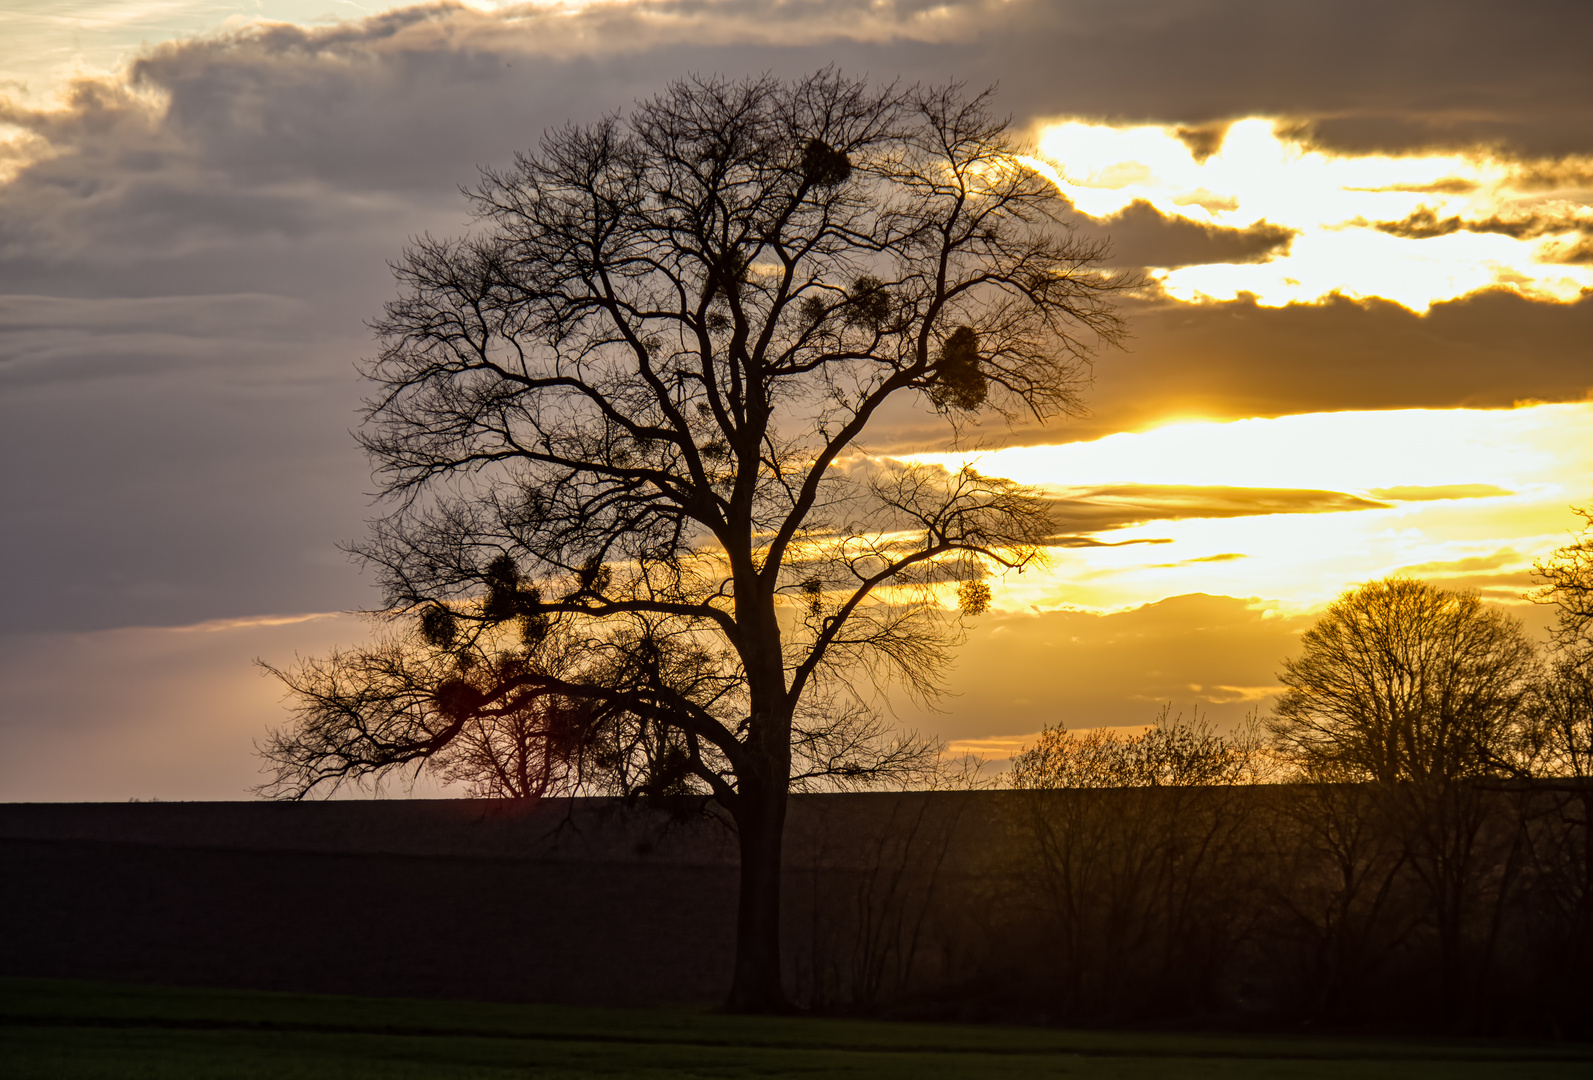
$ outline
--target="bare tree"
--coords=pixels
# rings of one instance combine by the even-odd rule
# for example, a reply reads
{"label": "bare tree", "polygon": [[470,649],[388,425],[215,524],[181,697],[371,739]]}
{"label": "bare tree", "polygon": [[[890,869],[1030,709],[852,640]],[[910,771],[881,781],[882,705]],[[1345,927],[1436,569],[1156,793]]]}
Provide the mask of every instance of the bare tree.
{"label": "bare tree", "polygon": [[1280,680],[1286,688],[1267,724],[1286,754],[1310,774],[1322,773],[1383,781],[1447,781],[1480,774],[1515,771],[1515,745],[1536,674],[1536,650],[1516,619],[1483,606],[1476,594],[1442,589],[1421,581],[1397,577],[1369,583],[1345,594],[1302,636],[1303,655],[1286,661]]}
{"label": "bare tree", "polygon": [[[724,692],[723,681],[704,659],[679,646],[664,651],[633,633],[606,640],[578,640],[552,630],[546,618],[482,613],[502,604],[502,596],[490,594],[469,619],[458,619],[449,608],[437,606],[382,633],[374,644],[304,661],[287,670],[261,665],[288,685],[295,722],[271,735],[260,751],[276,772],[263,794],[293,798],[406,769],[428,768],[444,782],[461,782],[474,797],[535,798],[580,792],[656,796],[683,793],[687,772],[680,734],[648,707],[650,679],[705,698]],[[811,733],[815,751],[843,757],[848,748],[820,731]],[[898,743],[898,755],[918,748]],[[853,742],[867,733],[849,729]]]}
{"label": "bare tree", "polygon": [[1541,585],[1532,598],[1540,602],[1551,604],[1556,608],[1555,646],[1561,655],[1575,662],[1593,662],[1593,509],[1572,508],[1583,520],[1583,529],[1570,543],[1558,549],[1548,558],[1535,564],[1535,571]]}
{"label": "bare tree", "polygon": [[1303,655],[1285,662],[1283,693],[1268,724],[1283,752],[1309,780],[1375,781],[1373,792],[1427,898],[1427,915],[1438,940],[1445,1007],[1454,1016],[1474,998],[1491,964],[1504,905],[1517,879],[1523,838],[1519,808],[1475,781],[1488,776],[1526,776],[1539,668],[1536,649],[1515,618],[1484,607],[1476,593],[1447,590],[1413,579],[1395,577],[1368,583],[1341,596],[1302,637]]}
{"label": "bare tree", "polygon": [[1541,585],[1530,598],[1557,608],[1551,657],[1537,696],[1538,771],[1558,779],[1540,785],[1546,809],[1531,822],[1530,833],[1535,874],[1532,886],[1545,902],[1546,916],[1539,924],[1549,930],[1551,968],[1564,973],[1561,978],[1571,983],[1583,983],[1587,960],[1593,953],[1593,510],[1575,509],[1585,524],[1577,536],[1535,567]]}
{"label": "bare tree", "polygon": [[1213,729],[1197,710],[1190,721],[1171,715],[1171,705],[1164,706],[1155,723],[1135,736],[1104,727],[1076,733],[1059,724],[1042,731],[1034,747],[1026,747],[1014,758],[1008,779],[1014,788],[1030,790],[1089,788],[1210,786],[1259,783],[1271,778],[1272,760],[1253,719],[1227,736]]}
{"label": "bare tree", "polygon": [[1550,666],[1543,680],[1538,699],[1544,771],[1580,780],[1593,779],[1593,510],[1574,509],[1584,522],[1583,530],[1571,541],[1534,566],[1540,585],[1529,598],[1557,609]]}
{"label": "bare tree", "polygon": [[1068,1015],[1095,1020],[1130,1016],[1154,999],[1198,994],[1233,941],[1232,927],[1242,916],[1235,896],[1251,844],[1244,839],[1250,804],[1233,786],[1263,780],[1268,757],[1253,726],[1227,736],[1215,731],[1198,713],[1188,722],[1166,707],[1149,730],[1130,736],[1106,729],[1072,733],[1060,725],[1044,730],[1036,744],[1017,755],[1007,778],[1022,794],[1025,849],[1021,878],[1029,882],[1043,912],[1059,1004]]}
{"label": "bare tree", "polygon": [[[289,674],[301,711],[267,748],[287,796],[453,752],[485,708],[542,695],[577,704],[583,730],[613,731],[666,781],[711,795],[736,822],[742,864],[732,1007],[783,1008],[778,932],[781,837],[789,789],[807,779],[855,783],[923,763],[922,748],[893,739],[873,707],[874,689],[894,681],[930,697],[961,627],[952,595],[979,611],[986,573],[1031,565],[1053,530],[1041,499],[1008,481],[871,459],[864,439],[888,403],[906,398],[942,416],[954,442],[980,414],[1045,417],[1074,409],[1090,349],[1121,334],[1110,295],[1133,282],[1090,269],[1103,252],[1059,224],[1060,196],[1023,162],[1006,122],[958,88],[874,88],[827,71],[798,81],[685,79],[625,115],[552,132],[506,171],[486,171],[469,197],[480,227],[466,240],[418,239],[395,268],[402,290],[378,325],[384,347],[365,371],[376,387],[361,435],[391,508],[357,553],[382,576],[386,616],[449,623],[466,639],[527,623],[530,635],[496,649],[492,663],[463,665],[443,634],[427,639],[437,665],[432,724],[382,757],[347,756],[373,723],[355,690],[329,694],[314,667]],[[540,652],[556,640],[560,664]]]}
{"label": "bare tree", "polygon": [[1375,785],[1351,782],[1330,774],[1318,774],[1306,783],[1281,784],[1270,790],[1260,840],[1264,851],[1261,893],[1268,901],[1260,913],[1261,933],[1283,947],[1283,956],[1299,966],[1294,976],[1301,979],[1301,1004],[1312,1017],[1325,1018],[1353,1014],[1395,952],[1410,938],[1421,920],[1420,907],[1406,898],[1411,889],[1401,876],[1409,861]]}

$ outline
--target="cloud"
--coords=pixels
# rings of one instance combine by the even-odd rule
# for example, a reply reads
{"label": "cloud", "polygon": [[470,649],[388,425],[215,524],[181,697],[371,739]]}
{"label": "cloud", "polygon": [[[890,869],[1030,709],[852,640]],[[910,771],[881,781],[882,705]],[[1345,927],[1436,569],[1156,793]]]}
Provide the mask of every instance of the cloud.
{"label": "cloud", "polygon": [[[1522,401],[1571,402],[1586,400],[1593,388],[1586,343],[1593,339],[1593,294],[1571,304],[1537,302],[1499,288],[1435,305],[1423,316],[1391,302],[1332,296],[1319,303],[1263,307],[1250,298],[1190,305],[1152,296],[1128,301],[1122,307],[1131,335],[1124,348],[1104,351],[1096,357],[1083,415],[1009,424],[989,420],[968,437],[986,446],[1042,444],[1088,440],[1163,423],[1171,418],[1225,420],[1316,412],[1418,408],[1511,408]],[[871,445],[874,452],[899,454],[950,448],[944,428],[904,409],[884,415]]]}
{"label": "cloud", "polygon": [[1475,591],[1486,600],[1509,605],[1516,616],[1526,614],[1535,625],[1544,622],[1552,609],[1522,604],[1526,595],[1540,584],[1532,569],[1533,557],[1506,546],[1490,554],[1418,563],[1398,568],[1397,573],[1432,581],[1446,588]]}
{"label": "cloud", "polygon": [[[348,436],[362,395],[351,362],[372,348],[364,323],[393,292],[386,264],[412,234],[458,234],[467,224],[456,186],[534,144],[545,128],[623,108],[687,72],[794,75],[831,64],[881,79],[1000,83],[997,105],[1023,127],[1061,116],[1171,125],[1198,157],[1242,116],[1287,116],[1330,153],[1492,148],[1513,162],[1515,187],[1556,202],[1593,188],[1593,9],[1575,0],[1513,7],[1507,19],[1482,1],[1289,5],[1243,0],[1108,5],[1080,0],[807,0],[654,0],[557,10],[428,5],[319,28],[272,25],[155,45],[121,78],[78,80],[54,105],[0,105],[0,436],[6,528],[0,531],[4,695],[0,798],[237,797],[255,777],[247,743],[280,714],[274,689],[247,662],[328,646],[334,620],[188,634],[103,627],[194,624],[360,606],[374,598],[333,544],[361,535],[370,480]],[[1036,442],[1096,436],[1182,415],[1227,418],[1322,410],[1577,400],[1587,393],[1593,302],[1539,305],[1502,290],[1437,305],[1425,317],[1380,301],[1327,300],[1266,310],[1246,299],[1189,305],[1149,295],[1129,303],[1130,350],[1101,357],[1087,417],[1049,428],[992,429],[992,439]],[[1108,616],[1077,612],[988,616],[976,626],[952,683],[964,694],[924,728],[969,736],[1034,732],[1046,723],[1143,725],[1162,701],[1203,702],[1226,722],[1249,708],[1231,695],[1262,693],[1302,624],[1230,597],[1192,596]],[[1283,227],[1206,228],[1127,209],[1111,227],[1121,258],[1167,267],[1188,259],[1257,260],[1284,249]],[[1257,511],[1253,498],[1210,492],[1130,492],[1071,502],[1080,526]],[[917,450],[943,437],[943,424],[906,409],[892,414],[877,443]],[[1193,188],[1174,200],[1221,213],[1227,195]],[[1269,505],[1300,514],[1328,494],[1294,492]],[[1593,260],[1584,240],[1542,254],[1575,265]],[[1443,176],[1412,195],[1468,195]],[[1061,542],[1083,552],[1120,543],[1077,534]],[[1500,587],[1487,570],[1446,570]]]}
{"label": "cloud", "polygon": [[[8,384],[0,392],[0,429],[11,466],[3,482],[8,527],[0,531],[0,557],[7,599],[0,617],[6,631],[37,631],[188,623],[204,620],[366,606],[374,598],[335,544],[358,537],[367,512],[368,471],[346,435],[356,390],[346,357],[325,353],[326,375],[292,371],[284,352],[232,349],[223,354],[242,370],[187,365],[161,371]],[[83,357],[80,368],[95,371],[95,357]]]}
{"label": "cloud", "polygon": [[[1579,190],[1527,191],[1519,183],[1523,163],[1485,148],[1425,155],[1342,155],[1316,149],[1273,117],[1250,116],[1230,123],[1214,151],[1195,155],[1177,125],[1101,123],[1065,116],[1043,126],[1033,162],[1084,215],[1127,231],[1130,242],[1151,223],[1170,239],[1173,222],[1186,221],[1186,249],[1150,276],[1167,295],[1188,302],[1252,294],[1265,305],[1318,301],[1330,295],[1384,297],[1424,312],[1432,303],[1502,285],[1535,297],[1570,303],[1593,286],[1593,278],[1554,258],[1538,237],[1575,235],[1593,220],[1593,193]],[[1458,182],[1472,184],[1471,192],[1422,197]],[[1227,251],[1242,234],[1253,244]],[[1158,253],[1138,258],[1153,265]]]}
{"label": "cloud", "polygon": [[1450,177],[1427,183],[1403,184],[1391,184],[1372,187],[1353,187],[1345,190],[1371,192],[1389,192],[1423,194],[1466,195],[1477,191],[1480,186],[1476,181],[1457,177]]}
{"label": "cloud", "polygon": [[1181,126],[1175,128],[1175,134],[1187,146],[1197,162],[1202,163],[1219,150],[1228,129],[1228,124],[1219,123],[1193,127]]}
{"label": "cloud", "polygon": [[1242,553],[1220,553],[1212,555],[1182,560],[1177,562],[1160,564],[1152,564],[1151,568],[1156,569],[1174,568],[1199,564],[1210,563],[1228,562],[1250,557]]}
{"label": "cloud", "polygon": [[1582,265],[1593,264],[1593,236],[1585,236],[1571,244],[1551,248],[1546,254],[1546,260],[1572,265]]}
{"label": "cloud", "polygon": [[1404,486],[1372,489],[1367,493],[1374,498],[1396,502],[1417,502],[1488,498],[1508,496],[1514,493],[1494,485],[1481,483],[1422,486]]}
{"label": "cloud", "polygon": [[[1341,492],[1306,489],[1257,488],[1222,486],[1122,484],[1077,490],[1051,500],[1052,513],[1070,532],[1057,540],[1065,542],[1078,533],[1095,533],[1158,521],[1242,517],[1276,514],[1327,513],[1386,508],[1388,504]],[[1236,555],[1222,555],[1193,561],[1215,561],[1241,557]]]}
{"label": "cloud", "polygon": [[[534,143],[545,128],[622,108],[687,72],[800,74],[830,63],[875,77],[1001,83],[997,104],[1024,125],[1059,114],[1171,123],[1201,153],[1232,118],[1260,114],[1300,117],[1325,147],[1464,145],[1487,140],[1520,155],[1523,179],[1554,193],[1588,180],[1590,76],[1577,48],[1590,15],[1582,5],[1533,7],[1483,41],[1461,28],[1493,11],[1480,5],[1282,9],[1245,0],[1155,6],[984,0],[884,3],[659,0],[551,11],[528,5],[491,12],[442,3],[316,28],[272,24],[155,45],[121,78],[78,80],[54,106],[4,104],[0,123],[20,132],[0,158],[0,451],[8,460],[0,626],[28,630],[175,623],[364,605],[374,599],[333,544],[361,535],[370,481],[346,431],[357,423],[361,389],[351,363],[372,348],[365,322],[393,292],[386,264],[412,234],[458,234],[467,224],[456,186]],[[1510,298],[1472,298],[1419,319],[1385,305],[1336,302],[1263,312],[1243,301],[1193,306],[1149,298],[1130,304],[1131,352],[1101,357],[1089,419],[1000,438],[1082,438],[1179,412],[1235,417],[1317,409],[1569,399],[1585,392],[1589,302],[1551,309]],[[1110,227],[1122,256],[1154,265],[1268,257],[1288,241],[1280,228],[1212,229],[1134,208]],[[944,435],[940,423],[910,410],[892,414],[879,443],[919,448]],[[1346,54],[1294,48],[1299,40],[1343,44]],[[1362,45],[1418,41],[1419,51]],[[1192,206],[1223,196],[1189,191]]]}
{"label": "cloud", "polygon": [[1401,567],[1399,573],[1419,577],[1493,571],[1512,566],[1519,567],[1530,565],[1530,558],[1513,549],[1505,548],[1487,555],[1467,557],[1462,559],[1428,562]]}
{"label": "cloud", "polygon": [[1156,545],[1174,543],[1171,538],[1138,538],[1115,541],[1105,541],[1092,536],[1063,534],[1047,538],[1047,546],[1057,548],[1110,548],[1143,545]]}
{"label": "cloud", "polygon": [[1286,252],[1298,231],[1262,221],[1244,228],[1231,228],[1164,215],[1148,202],[1137,199],[1122,210],[1098,221],[1091,221],[1085,233],[1099,235],[1110,242],[1109,265],[1139,267],[1171,267],[1220,262],[1237,263],[1262,262]]}
{"label": "cloud", "polygon": [[1581,155],[1573,155],[1560,158],[1523,161],[1515,170],[1514,182],[1524,191],[1543,192],[1572,192],[1593,190],[1593,156]]}
{"label": "cloud", "polygon": [[1587,363],[1587,342],[1593,339],[1593,296],[1572,304],[1539,303],[1496,290],[1433,306],[1424,316],[1391,303],[1333,297],[1322,303],[1264,308],[1247,299],[1195,305],[1153,301],[1130,304],[1126,310],[1133,337],[1126,350],[1100,356],[1088,400],[1090,416],[1044,428],[1024,427],[1010,437],[1023,443],[1083,438],[1143,426],[1172,416],[1231,419],[1320,411],[1463,407],[1508,408],[1520,400],[1581,401],[1593,390],[1593,371]]}
{"label": "cloud", "polygon": [[[314,654],[365,639],[369,626],[344,616],[230,625],[0,636],[0,682],[8,691],[0,717],[0,800],[240,799],[261,779],[252,745],[285,719],[281,687],[252,664],[255,657],[286,664],[296,652]],[[1072,727],[1145,725],[1170,700],[1175,712],[1197,706],[1221,725],[1236,722],[1264,700],[1274,672],[1307,620],[1276,618],[1250,600],[1196,594],[1109,615],[1074,612],[985,616],[977,622],[950,678],[953,692],[940,714],[900,707],[903,722],[956,739],[1021,734],[1061,721]],[[1246,697],[1232,688],[1261,688]]]}
{"label": "cloud", "polygon": [[1465,219],[1458,215],[1440,219],[1434,209],[1422,207],[1401,220],[1378,222],[1373,225],[1378,231],[1408,239],[1430,239],[1460,232],[1491,233],[1518,239],[1534,238],[1549,234],[1577,231],[1583,227],[1583,222],[1571,214],[1528,214],[1509,219],[1493,215],[1478,219]]}
{"label": "cloud", "polygon": [[[1143,726],[1154,721],[1164,704],[1187,717],[1196,709],[1221,729],[1237,725],[1253,714],[1265,716],[1281,687],[1276,678],[1286,658],[1299,654],[1299,636],[1314,622],[1318,613],[1284,614],[1253,598],[1192,593],[1112,613],[1063,610],[986,615],[976,622],[949,678],[950,695],[935,713],[900,706],[901,721],[994,756],[1009,753],[1040,728],[1061,723],[1072,729]],[[1541,607],[1519,604],[1518,596],[1495,596],[1497,584],[1483,587],[1484,600],[1516,601],[1510,612],[1526,620],[1528,632],[1542,640],[1551,614]],[[1471,587],[1461,578],[1440,581],[1447,588]]]}
{"label": "cloud", "polygon": [[310,305],[293,298],[260,294],[118,298],[86,298],[19,295],[0,295],[0,320],[6,347],[0,358],[0,385],[14,390],[22,385],[110,378],[129,379],[173,371],[205,369],[222,350],[241,364],[269,364],[282,344],[307,345],[315,335],[295,317],[311,311]]}

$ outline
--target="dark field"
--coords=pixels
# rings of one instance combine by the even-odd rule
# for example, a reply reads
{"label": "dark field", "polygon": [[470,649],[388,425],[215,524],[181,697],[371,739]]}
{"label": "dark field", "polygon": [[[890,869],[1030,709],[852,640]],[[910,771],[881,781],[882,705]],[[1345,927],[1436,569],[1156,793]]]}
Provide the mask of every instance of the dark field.
{"label": "dark field", "polygon": [[148,987],[60,980],[0,979],[0,1069],[6,1076],[48,1078],[280,1078],[715,1077],[1143,1077],[1584,1077],[1593,1072],[1593,1047],[1542,1043],[1312,1040],[885,1023],[793,1017],[772,1019],[725,1016],[706,1009],[596,1009]]}
{"label": "dark field", "polygon": [[[1593,1046],[1593,890],[1584,888],[1587,795],[1528,788],[1482,792],[1458,856],[1411,832],[1403,810],[1355,784],[1245,788],[815,795],[793,797],[787,832],[783,931],[789,993],[814,1015],[1083,1029],[1514,1038]],[[734,942],[736,853],[730,831],[687,804],[682,814],[596,799],[513,806],[486,800],[204,804],[0,805],[0,976],[379,998],[488,1001],[525,1006],[682,1009],[725,1000]],[[579,1052],[628,1074],[644,1059],[607,1038]],[[369,1030],[282,1032],[281,1038],[369,1040]],[[1015,1053],[1024,1043],[978,1036],[969,1053]],[[771,1059],[754,1044],[737,1044],[727,1065]],[[526,1049],[510,1041],[494,1052],[521,1069]],[[394,1021],[390,1032],[414,1037],[435,1025]],[[183,1028],[196,1053],[220,1035]],[[98,1034],[95,1040],[151,1037],[142,1030]],[[710,1050],[675,1050],[694,1062]]]}

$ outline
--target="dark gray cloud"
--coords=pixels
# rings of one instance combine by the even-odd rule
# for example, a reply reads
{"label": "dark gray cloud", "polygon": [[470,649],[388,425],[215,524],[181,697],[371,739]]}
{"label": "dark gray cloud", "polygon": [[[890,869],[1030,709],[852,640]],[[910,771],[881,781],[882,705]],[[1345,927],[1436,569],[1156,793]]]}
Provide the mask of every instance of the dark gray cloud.
{"label": "dark gray cloud", "polygon": [[1200,126],[1180,126],[1175,129],[1175,133],[1187,147],[1197,162],[1203,163],[1220,149],[1230,125],[1223,123],[1216,123]]}
{"label": "dark gray cloud", "polygon": [[[466,227],[458,185],[532,144],[546,127],[620,108],[686,72],[797,74],[829,63],[874,77],[1000,83],[999,103],[1021,123],[1063,115],[1182,123],[1197,150],[1233,116],[1291,115],[1332,146],[1407,149],[1488,141],[1516,150],[1550,189],[1584,182],[1593,141],[1593,69],[1581,54],[1593,17],[1583,4],[1533,4],[1502,19],[1482,4],[1042,3],[1037,0],[884,3],[656,0],[556,14],[529,8],[494,15],[443,4],[315,30],[283,26],[154,47],[122,81],[83,81],[56,111],[0,106],[0,118],[50,149],[0,185],[0,451],[6,458],[1,629],[76,629],[352,607],[371,599],[332,543],[360,535],[368,480],[349,437],[361,394],[351,363],[371,347],[365,324],[392,290],[385,264],[411,235]],[[1099,434],[1176,409],[1228,416],[1415,404],[1506,404],[1519,397],[1572,398],[1586,391],[1590,301],[1564,308],[1485,296],[1438,307],[1424,320],[1391,305],[1342,302],[1272,312],[1247,304],[1134,303],[1127,311],[1136,336],[1129,352],[1102,357],[1088,420],[1018,437],[1053,440]],[[1121,259],[1138,264],[1264,258],[1288,240],[1280,230],[1209,230],[1130,207],[1110,227]],[[919,442],[937,426],[904,411],[881,441]]]}
{"label": "dark gray cloud", "polygon": [[1556,261],[1567,264],[1576,264],[1580,265],[1593,264],[1593,237],[1585,236],[1574,244],[1557,252],[1555,256]]}
{"label": "dark gray cloud", "polygon": [[270,366],[283,346],[307,346],[315,337],[295,319],[314,311],[311,305],[301,299],[267,294],[89,298],[14,294],[0,297],[0,383],[14,390],[31,385],[109,378],[129,379],[209,366],[218,353],[228,353],[242,366]]}
{"label": "dark gray cloud", "polygon": [[[0,563],[5,569],[5,625],[12,630],[72,629],[132,625],[172,625],[246,613],[323,610],[358,606],[369,599],[335,544],[360,536],[366,508],[364,466],[346,444],[355,390],[348,370],[338,363],[320,377],[283,372],[281,351],[232,349],[224,355],[241,369],[224,373],[198,366],[127,376],[105,375],[18,386],[7,383],[0,393],[0,421],[8,463],[4,492],[7,526],[0,534]],[[108,351],[83,361],[114,368],[127,357]],[[268,369],[255,379],[255,364]]]}
{"label": "dark gray cloud", "polygon": [[997,59],[994,39],[984,55],[1004,64],[1003,86],[1021,100],[1067,99],[1073,111],[1113,118],[1155,118],[1200,128],[1243,115],[1296,115],[1319,144],[1332,149],[1407,151],[1414,147],[1460,147],[1489,142],[1540,155],[1586,154],[1593,143],[1593,115],[1587,107],[1593,72],[1583,56],[1593,10],[1575,2],[1526,4],[1503,11],[1480,3],[1386,3],[1282,4],[1258,0],[1195,0],[1178,4],[1051,5],[1018,9],[1011,18],[1022,26]]}
{"label": "dark gray cloud", "polygon": [[1169,217],[1144,200],[1135,200],[1122,210],[1102,219],[1086,219],[1079,231],[1084,236],[1098,236],[1110,242],[1108,265],[1123,267],[1173,267],[1224,262],[1235,263],[1261,262],[1286,253],[1297,231],[1262,221],[1242,229],[1206,224],[1179,217]]}
{"label": "dark gray cloud", "polygon": [[1168,414],[1222,418],[1278,416],[1297,412],[1422,407],[1508,407],[1522,400],[1564,401],[1584,399],[1593,385],[1588,342],[1593,340],[1593,296],[1574,304],[1537,303],[1502,289],[1434,305],[1425,316],[1382,300],[1356,301],[1335,297],[1321,303],[1264,308],[1246,300],[1195,305],[1151,301],[1127,310],[1134,336],[1126,351],[1102,357],[1089,401],[1093,416],[1071,428],[1082,433],[1131,427]]}
{"label": "dark gray cloud", "polygon": [[1508,236],[1515,239],[1530,239],[1550,234],[1579,231],[1583,224],[1570,213],[1550,214],[1530,213],[1508,218],[1494,215],[1484,218],[1468,219],[1455,215],[1441,219],[1433,209],[1424,207],[1397,221],[1376,222],[1373,227],[1382,232],[1407,239],[1427,239],[1450,235],[1457,232],[1489,233]]}
{"label": "dark gray cloud", "polygon": [[[1040,444],[1092,439],[1178,416],[1221,420],[1311,412],[1435,407],[1508,408],[1521,401],[1577,401],[1593,393],[1593,370],[1588,343],[1593,340],[1593,295],[1571,305],[1532,301],[1503,289],[1436,304],[1423,316],[1386,300],[1359,301],[1333,296],[1320,303],[1266,308],[1249,299],[1191,304],[1162,300],[1129,301],[1123,308],[1132,336],[1123,349],[1103,351],[1096,359],[1083,415],[1009,427],[991,421],[971,436],[984,445]],[[925,447],[948,448],[942,427],[904,411],[891,414],[875,448],[882,452],[908,452]]]}

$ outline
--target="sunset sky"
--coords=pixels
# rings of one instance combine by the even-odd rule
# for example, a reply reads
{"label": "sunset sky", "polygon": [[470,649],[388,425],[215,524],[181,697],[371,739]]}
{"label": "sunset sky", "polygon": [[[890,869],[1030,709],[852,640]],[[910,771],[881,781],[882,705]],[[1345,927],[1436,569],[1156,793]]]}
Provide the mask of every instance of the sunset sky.
{"label": "sunset sky", "polygon": [[[9,0],[0,19],[0,444],[5,460],[0,560],[0,800],[242,799],[258,777],[250,743],[283,718],[276,687],[250,666],[359,642],[365,628],[346,612],[380,599],[335,545],[363,534],[372,481],[349,433],[362,391],[352,363],[373,349],[366,322],[394,290],[386,265],[416,233],[457,234],[467,226],[458,186],[534,144],[544,128],[621,109],[685,72],[802,74],[827,64],[875,78],[991,84],[1085,234],[1111,238],[1111,266],[1143,270],[1148,287],[1123,305],[1131,340],[1097,356],[1087,415],[1040,426],[985,425],[974,467],[1045,488],[1065,532],[1050,567],[994,582],[994,609],[976,624],[938,712],[901,704],[901,721],[1000,760],[1044,725],[1142,725],[1165,704],[1228,724],[1268,705],[1282,661],[1320,608],[1347,587],[1397,571],[1479,591],[1541,629],[1544,611],[1522,601],[1533,561],[1565,542],[1593,488],[1593,8],[1580,4],[1351,3],[738,0],[404,6],[329,0]],[[950,463],[935,416],[897,409],[871,437],[870,453]]]}

